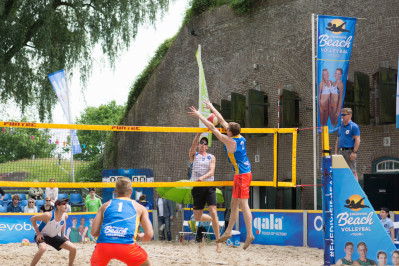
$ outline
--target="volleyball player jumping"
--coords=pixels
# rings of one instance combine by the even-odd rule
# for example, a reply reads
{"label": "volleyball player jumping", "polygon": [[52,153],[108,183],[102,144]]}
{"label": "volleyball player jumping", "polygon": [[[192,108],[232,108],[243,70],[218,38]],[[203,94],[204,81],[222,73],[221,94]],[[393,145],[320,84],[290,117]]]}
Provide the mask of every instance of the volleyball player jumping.
{"label": "volleyball player jumping", "polygon": [[252,178],[251,169],[251,165],[246,153],[246,140],[240,134],[241,128],[239,124],[234,122],[227,123],[222,116],[213,106],[209,101],[205,101],[206,106],[215,114],[219,122],[227,131],[227,136],[223,134],[210,122],[194,107],[190,107],[189,115],[200,119],[207,128],[211,130],[214,135],[225,145],[225,149],[227,153],[229,162],[232,164],[234,172],[234,180],[233,193],[231,201],[231,210],[230,223],[221,237],[216,241],[220,244],[232,236],[232,230],[236,220],[238,218],[239,208],[241,207],[245,222],[247,231],[247,237],[243,249],[247,249],[251,243],[255,238],[252,231],[252,214],[250,210],[248,202],[249,194],[249,188]]}

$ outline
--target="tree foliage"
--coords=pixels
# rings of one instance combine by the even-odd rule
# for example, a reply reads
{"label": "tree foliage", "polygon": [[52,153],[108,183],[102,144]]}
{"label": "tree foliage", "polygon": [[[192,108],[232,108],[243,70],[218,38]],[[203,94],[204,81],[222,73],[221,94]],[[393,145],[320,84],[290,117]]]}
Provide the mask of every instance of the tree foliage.
{"label": "tree foliage", "polygon": [[[116,105],[116,101],[112,101],[105,105],[101,105],[98,107],[88,107],[81,113],[81,117],[77,119],[76,124],[97,125],[116,125],[124,111],[124,106]],[[106,140],[107,136],[110,132],[104,131],[79,130],[77,133],[81,146],[83,145],[82,153],[74,155],[74,158],[78,159],[91,161],[94,160],[97,154],[102,154]]]}
{"label": "tree foliage", "polygon": [[64,68],[73,69],[78,67],[83,82],[86,81],[92,66],[92,50],[95,45],[100,45],[103,52],[113,64],[120,51],[128,47],[137,34],[138,25],[155,21],[158,11],[164,12],[168,8],[169,0],[146,1],[134,0],[121,0],[117,1],[101,0],[46,0],[36,1],[14,0],[2,0],[0,4],[0,37],[2,44],[0,48],[0,93],[2,102],[5,103],[12,98],[24,112],[26,108],[34,106],[38,109],[40,120],[51,118],[51,110],[56,102],[56,96],[48,80],[47,75]]}
{"label": "tree foliage", "polygon": [[264,0],[191,0],[190,4],[191,8],[186,11],[186,13],[183,24],[187,24],[194,18],[192,17],[198,16],[203,13],[214,8],[221,7],[219,6],[227,5],[231,8],[238,14],[249,14],[253,12],[256,4]]}
{"label": "tree foliage", "polygon": [[[133,106],[140,94],[143,90],[151,76],[156,70],[158,66],[162,61],[164,57],[176,38],[177,34],[173,37],[165,40],[158,48],[154,56],[150,60],[146,67],[136,79],[130,89],[128,99],[123,118],[126,117],[130,110]],[[119,123],[123,122],[122,119]]]}
{"label": "tree foliage", "polygon": [[52,153],[56,148],[56,143],[51,143],[51,137],[48,131],[49,130],[45,130],[32,128],[24,129],[26,128],[4,128],[0,133],[0,163],[3,163],[23,159],[30,159],[34,156],[36,158],[49,158],[52,154]]}

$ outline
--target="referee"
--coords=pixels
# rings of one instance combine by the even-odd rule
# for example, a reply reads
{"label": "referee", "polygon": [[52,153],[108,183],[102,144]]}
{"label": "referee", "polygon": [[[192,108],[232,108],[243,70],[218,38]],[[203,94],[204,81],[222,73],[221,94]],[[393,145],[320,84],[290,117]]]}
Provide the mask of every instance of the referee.
{"label": "referee", "polygon": [[338,129],[338,132],[335,149],[335,154],[341,154],[344,158],[354,175],[357,181],[358,181],[356,170],[356,159],[360,143],[360,133],[359,126],[351,120],[352,116],[352,112],[351,108],[343,108],[341,112],[342,122]]}

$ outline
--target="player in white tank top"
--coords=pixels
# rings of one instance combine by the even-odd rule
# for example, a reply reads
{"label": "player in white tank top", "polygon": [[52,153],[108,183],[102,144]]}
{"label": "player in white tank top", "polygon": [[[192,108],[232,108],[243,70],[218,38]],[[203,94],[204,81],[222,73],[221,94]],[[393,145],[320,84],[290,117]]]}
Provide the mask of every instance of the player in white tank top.
{"label": "player in white tank top", "polygon": [[[204,155],[197,152],[195,155],[194,160],[192,163],[192,169],[190,181],[198,181],[198,177],[204,176],[209,172],[212,159],[213,155],[210,154],[205,152],[205,154]],[[206,181],[214,181],[214,175],[211,176],[207,178],[206,177]]]}
{"label": "player in white tank top", "polygon": [[[189,152],[189,156],[191,165],[191,181],[202,181],[206,182],[210,181],[214,181],[214,173],[216,161],[215,157],[211,154],[207,153],[208,147],[208,140],[205,136],[199,141],[201,134],[200,132],[195,137]],[[216,187],[194,187],[192,190],[194,215],[195,221],[212,222],[212,226],[216,236],[217,240],[220,236],[219,227],[219,223],[216,206],[217,205],[216,196]],[[206,203],[208,206],[210,215],[203,214],[203,210]],[[217,243],[217,252],[221,252],[221,243]],[[196,151],[198,145],[198,153]]]}
{"label": "player in white tank top", "polygon": [[44,236],[54,237],[59,234],[59,233],[64,225],[66,220],[65,217],[67,217],[67,213],[63,213],[60,221],[56,221],[54,214],[54,212],[51,212],[52,216],[49,222],[45,223],[43,222],[40,224],[39,229],[40,233]]}
{"label": "player in white tank top", "polygon": [[[69,240],[65,238],[66,221],[68,217],[66,211],[68,199],[58,199],[54,204],[55,210],[52,212],[45,212],[31,217],[31,222],[34,229],[36,233],[35,237],[35,241],[39,249],[32,260],[31,265],[36,265],[39,261],[44,252],[47,250],[47,244],[53,247],[57,250],[65,249],[69,251],[69,265],[73,265],[74,260],[76,255],[76,248]],[[57,235],[62,231],[62,236]],[[39,226],[37,224],[40,220],[41,222]]]}

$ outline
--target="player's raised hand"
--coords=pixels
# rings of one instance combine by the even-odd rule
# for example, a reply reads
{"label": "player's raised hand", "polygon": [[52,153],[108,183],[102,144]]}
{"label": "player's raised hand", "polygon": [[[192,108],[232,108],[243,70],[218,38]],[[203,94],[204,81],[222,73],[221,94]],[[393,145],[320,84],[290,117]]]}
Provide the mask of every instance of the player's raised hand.
{"label": "player's raised hand", "polygon": [[210,109],[213,107],[212,103],[208,100],[203,101],[204,105],[205,103],[205,108]]}
{"label": "player's raised hand", "polygon": [[189,116],[194,117],[198,117],[198,119],[201,115],[201,114],[198,109],[197,111],[196,108],[193,106],[192,106],[188,108],[192,111],[191,112],[188,112]]}

